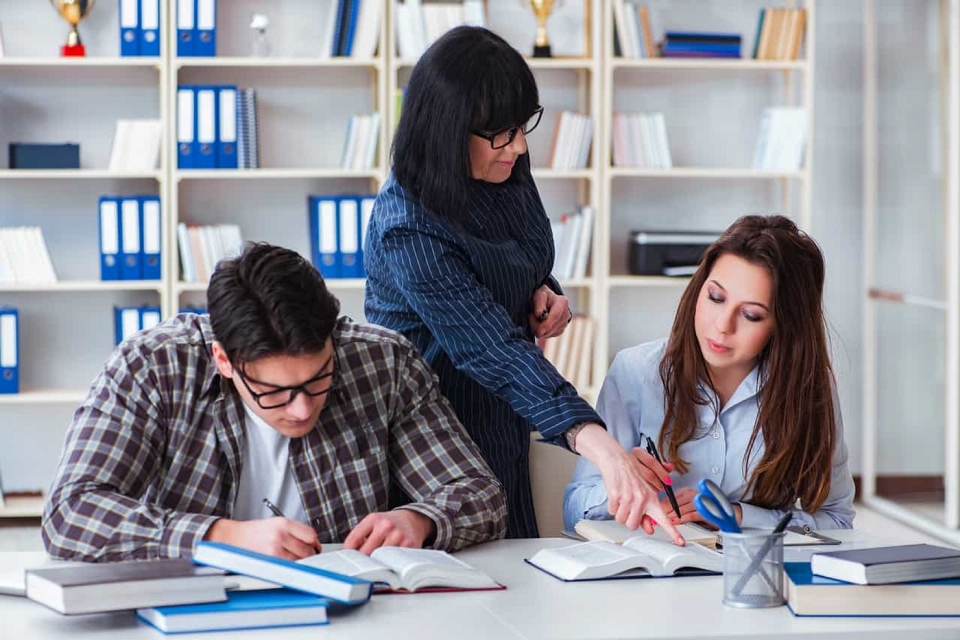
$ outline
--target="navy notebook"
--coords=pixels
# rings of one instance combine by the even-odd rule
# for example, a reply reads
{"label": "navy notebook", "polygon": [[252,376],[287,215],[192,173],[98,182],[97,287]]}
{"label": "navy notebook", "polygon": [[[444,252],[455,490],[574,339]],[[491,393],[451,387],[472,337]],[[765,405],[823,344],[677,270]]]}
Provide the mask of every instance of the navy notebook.
{"label": "navy notebook", "polygon": [[882,585],[858,585],[812,574],[810,563],[788,563],[785,566],[788,607],[795,616],[960,616],[960,578]]}
{"label": "navy notebook", "polygon": [[816,553],[811,557],[811,566],[814,574],[858,584],[882,584],[948,578],[960,578],[960,549],[924,544],[914,544]]}

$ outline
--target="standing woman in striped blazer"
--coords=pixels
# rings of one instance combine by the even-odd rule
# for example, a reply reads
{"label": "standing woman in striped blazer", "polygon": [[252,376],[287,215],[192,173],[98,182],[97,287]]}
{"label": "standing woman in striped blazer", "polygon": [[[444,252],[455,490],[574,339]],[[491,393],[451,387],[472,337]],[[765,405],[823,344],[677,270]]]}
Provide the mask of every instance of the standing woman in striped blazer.
{"label": "standing woman in striped blazer", "polygon": [[642,450],[625,451],[608,433],[594,410],[543,356],[534,339],[561,335],[572,316],[567,298],[550,274],[555,255],[550,225],[531,174],[525,136],[532,134],[543,114],[534,77],[522,56],[499,36],[479,27],[459,27],[446,33],[425,52],[411,73],[392,150],[393,171],[376,199],[365,242],[365,318],[406,335],[427,359],[440,379],[440,388],[504,486],[508,501],[508,537],[537,537],[528,466],[529,434],[533,427],[547,440],[578,452],[598,467],[609,495],[609,513],[629,527],[651,530],[655,519],[683,544],[659,503],[656,490],[670,475],[657,461]]}

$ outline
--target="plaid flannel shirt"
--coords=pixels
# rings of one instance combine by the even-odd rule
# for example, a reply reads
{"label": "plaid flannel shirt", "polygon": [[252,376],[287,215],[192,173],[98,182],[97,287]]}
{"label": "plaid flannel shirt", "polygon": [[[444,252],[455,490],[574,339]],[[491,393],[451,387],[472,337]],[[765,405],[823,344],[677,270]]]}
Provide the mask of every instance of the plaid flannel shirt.
{"label": "plaid flannel shirt", "polygon": [[[229,381],[218,374],[212,355],[213,334],[208,317],[186,314],[172,319],[123,343],[106,363],[68,429],[60,464],[44,509],[41,532],[48,552],[59,558],[101,561],[188,556],[218,518],[232,517],[243,458],[243,402]],[[504,491],[438,389],[435,375],[409,342],[392,331],[340,319],[333,335],[337,366],[333,385],[314,431],[290,442],[290,462],[306,512],[322,543],[341,541],[366,515],[400,506],[420,512],[436,522],[435,548],[452,550],[505,535],[506,510]]]}

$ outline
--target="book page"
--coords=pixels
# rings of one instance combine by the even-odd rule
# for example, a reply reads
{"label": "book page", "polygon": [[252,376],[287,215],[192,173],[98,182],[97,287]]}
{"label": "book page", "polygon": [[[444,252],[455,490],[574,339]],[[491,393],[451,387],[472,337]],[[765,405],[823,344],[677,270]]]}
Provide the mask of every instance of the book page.
{"label": "book page", "polygon": [[402,578],[400,582],[403,587],[413,591],[426,586],[472,588],[491,588],[499,586],[491,577],[444,551],[439,550],[404,548],[388,546],[376,549],[370,556],[387,566]]}
{"label": "book page", "polygon": [[592,541],[559,548],[541,550],[528,560],[533,564],[564,580],[594,579],[614,576],[632,569],[640,569],[652,575],[663,575],[663,569],[655,559],[648,554],[642,555],[632,550],[608,541]]}
{"label": "book page", "polygon": [[671,542],[666,542],[650,538],[633,537],[622,545],[643,554],[650,556],[663,566],[667,573],[675,573],[679,568],[690,567],[712,571],[722,572],[722,554],[696,543],[689,543],[683,547],[676,546]]}
{"label": "book page", "polygon": [[298,560],[298,563],[345,575],[388,584],[393,590],[400,587],[400,579],[384,564],[356,550],[350,549],[343,549],[335,552],[321,553]]}
{"label": "book page", "polygon": [[[642,539],[651,538],[668,542],[672,544],[672,540],[662,527],[656,527],[652,536],[648,536],[642,529],[632,530],[615,520],[581,520],[576,523],[575,528],[576,533],[588,540],[606,540],[620,544],[631,538],[638,537]],[[699,525],[692,523],[685,523],[677,527],[687,543],[696,542],[708,548],[714,548],[719,538],[717,534]]]}

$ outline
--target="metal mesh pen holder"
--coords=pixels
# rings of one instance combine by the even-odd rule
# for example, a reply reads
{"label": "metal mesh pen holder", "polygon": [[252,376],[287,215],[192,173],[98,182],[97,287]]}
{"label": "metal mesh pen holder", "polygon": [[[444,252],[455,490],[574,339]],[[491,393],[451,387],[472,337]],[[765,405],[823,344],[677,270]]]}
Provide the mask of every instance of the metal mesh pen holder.
{"label": "metal mesh pen holder", "polygon": [[780,606],[785,603],[784,590],[783,533],[775,534],[768,532],[748,532],[739,534],[731,533],[723,533],[723,580],[724,584],[723,603],[728,606],[744,608],[760,608]]}

